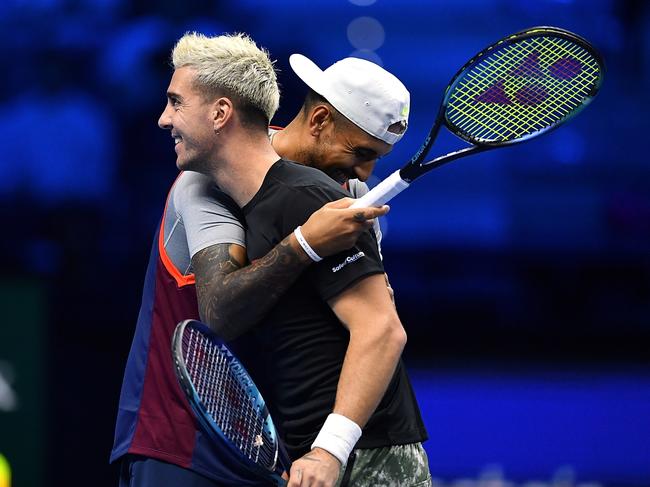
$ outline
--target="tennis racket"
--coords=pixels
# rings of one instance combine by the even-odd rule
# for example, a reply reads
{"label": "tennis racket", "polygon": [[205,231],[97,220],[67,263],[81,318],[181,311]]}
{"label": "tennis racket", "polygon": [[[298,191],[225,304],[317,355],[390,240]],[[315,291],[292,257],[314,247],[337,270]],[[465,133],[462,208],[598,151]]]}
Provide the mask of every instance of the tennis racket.
{"label": "tennis racket", "polygon": [[[529,140],[558,127],[578,114],[594,99],[603,81],[604,64],[600,55],[586,40],[568,31],[555,27],[542,26],[528,29],[509,36],[484,49],[464,65],[451,80],[446,90],[434,124],[423,144],[405,166],[392,174],[353,204],[353,208],[382,205],[408,187],[413,180],[442,165],[465,156]],[[473,145],[423,162],[435,140],[442,125],[454,134]]]}
{"label": "tennis racket", "polygon": [[287,482],[280,477],[283,471],[289,471],[290,462],[279,442],[277,433],[263,398],[247,372],[242,365],[221,340],[206,325],[195,320],[185,320],[177,325],[172,339],[172,353],[177,377],[186,396],[203,429],[213,441],[223,455],[241,464],[253,473],[277,486],[285,486]]}

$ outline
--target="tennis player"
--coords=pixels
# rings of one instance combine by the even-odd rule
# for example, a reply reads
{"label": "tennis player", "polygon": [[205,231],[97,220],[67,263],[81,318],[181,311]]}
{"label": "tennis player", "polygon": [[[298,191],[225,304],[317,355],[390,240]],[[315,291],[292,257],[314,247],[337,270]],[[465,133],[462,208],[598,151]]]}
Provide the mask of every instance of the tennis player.
{"label": "tennis player", "polygon": [[[383,284],[380,254],[371,232],[361,237],[354,248],[318,262],[289,289],[252,339],[248,334],[239,349],[244,356],[252,340],[259,344],[247,358],[250,364],[263,351],[262,371],[253,372],[255,379],[267,375],[262,387],[280,431],[293,459],[304,455],[292,465],[289,486],[330,485],[333,477],[341,485],[367,486],[388,485],[431,485],[426,455],[421,445],[426,435],[407,375],[399,356],[403,331]],[[343,59],[323,71],[303,55],[293,55],[290,59],[291,67],[310,89],[302,109],[285,130],[273,133],[272,144],[279,154],[319,168],[341,183],[354,176],[364,181],[370,175],[378,157],[387,154],[407,128],[409,93],[397,78],[370,62],[352,58]],[[281,238],[301,217],[301,213],[337,197],[338,187],[320,173],[307,174],[303,169],[282,160],[271,165],[261,181],[250,186],[257,191],[238,200],[246,216],[248,253],[251,260],[264,253],[268,244]],[[367,190],[363,184],[351,179],[350,186]]]}
{"label": "tennis player", "polygon": [[[215,147],[223,138],[210,119],[210,94],[192,89],[186,93],[168,92],[168,110],[177,114],[172,134],[178,156],[177,165],[182,170],[168,196],[163,217],[155,237],[145,283],[141,308],[123,382],[111,460],[123,459],[120,484],[133,486],[214,485],[259,485],[258,481],[237,465],[224,465],[213,445],[202,435],[174,375],[170,353],[171,335],[177,323],[186,318],[199,319],[196,289],[211,289],[218,279],[222,294],[217,293],[210,303],[217,301],[230,311],[234,309],[246,321],[260,320],[255,315],[271,304],[312,261],[291,234],[262,258],[238,272],[231,272],[245,265],[244,231],[239,208],[214,183]],[[207,62],[207,71],[220,68],[224,60],[229,61],[232,88],[227,88],[230,97],[237,100],[239,121],[244,127],[261,127],[265,130],[278,105],[279,94],[274,71],[266,53],[257,48],[251,40],[242,36],[222,36],[210,42],[199,36],[186,37],[193,46],[210,45],[214,66]],[[303,234],[309,245],[326,255],[351,247],[361,231],[370,228],[375,217],[385,214],[388,209],[346,210],[353,200],[348,198],[324,206],[303,224]],[[260,139],[248,139],[238,147],[234,157],[244,162],[260,157],[279,158],[273,153],[266,135]],[[256,78],[248,85],[239,82],[250,71],[257,72]],[[191,259],[201,252],[211,260]],[[174,53],[183,60],[183,44]],[[238,301],[249,305],[236,308]],[[185,169],[202,170],[202,174]],[[243,132],[256,132],[249,128]]]}
{"label": "tennis player", "polygon": [[[323,71],[305,56],[295,54],[290,57],[290,66],[307,86],[309,90],[301,110],[285,129],[273,133],[272,142],[276,152],[285,158],[318,168],[340,183],[345,185],[356,198],[369,191],[363,181],[370,176],[378,159],[386,155],[401,138],[407,127],[410,96],[403,84],[391,74],[371,62],[354,58],[344,58]],[[404,366],[400,359],[385,396],[364,429],[363,434],[344,469],[339,474],[338,484],[361,486],[394,485],[430,485],[428,462],[421,444],[426,435]],[[335,264],[318,277],[317,289],[326,296],[341,293],[327,302],[335,312],[345,306],[344,302],[355,295],[356,291],[346,294],[346,278],[356,286],[355,278],[371,272],[358,270],[343,278],[340,274],[347,272],[341,267],[359,265],[354,260],[360,252],[358,247],[343,257],[327,259]],[[333,414],[326,421],[314,445],[328,444],[332,439],[329,434],[339,437],[342,419]],[[303,480],[309,475],[318,447],[309,457],[308,470],[303,471],[301,462],[294,463],[290,485],[310,485]],[[301,404],[301,391],[294,391],[285,401],[292,413],[282,415],[273,403],[274,417],[299,416],[294,403]],[[318,341],[300,351],[306,363],[316,364],[319,359],[326,359],[331,350],[324,351],[318,359],[309,357],[321,346]],[[292,301],[299,302],[301,285],[293,287],[280,305],[290,309]],[[345,407],[339,381],[334,412]],[[254,199],[265,193],[266,199],[273,202],[272,190],[263,186]],[[397,426],[387,428],[385,436],[376,433],[388,421],[397,421]],[[343,365],[357,359],[348,346]],[[365,325],[374,326],[369,316],[357,331],[363,334]],[[378,222],[374,222],[378,244],[381,238]],[[336,383],[334,373],[329,384],[330,393]],[[251,206],[263,204],[254,202],[243,209],[252,213]],[[286,388],[276,387],[282,393],[291,389],[288,383]],[[363,317],[365,306],[360,305],[358,310]],[[255,249],[249,248],[249,254],[253,258]],[[293,375],[289,372],[286,376],[291,383]],[[314,267],[309,273],[323,271]],[[251,223],[251,232],[259,227]],[[266,238],[275,232],[266,230]],[[302,453],[301,449],[295,449],[294,454]]]}

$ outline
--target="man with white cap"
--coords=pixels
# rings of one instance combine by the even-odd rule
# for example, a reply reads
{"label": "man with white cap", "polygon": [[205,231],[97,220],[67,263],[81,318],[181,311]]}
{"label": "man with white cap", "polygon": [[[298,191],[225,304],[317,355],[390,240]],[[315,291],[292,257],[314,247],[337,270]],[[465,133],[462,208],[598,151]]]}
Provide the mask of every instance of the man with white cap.
{"label": "man with white cap", "polygon": [[295,54],[290,57],[290,66],[310,89],[301,111],[284,130],[273,134],[272,143],[276,151],[285,158],[310,166],[317,167],[341,183],[354,178],[365,181],[373,170],[376,160],[391,151],[392,145],[399,141],[407,128],[410,98],[409,92],[397,78],[376,64],[359,58],[344,58],[323,71],[304,55]]}
{"label": "man with white cap", "polygon": [[[294,54],[289,57],[291,68],[310,87],[301,110],[283,131],[274,126],[271,130],[272,144],[277,153],[286,159],[320,169],[339,182],[357,199],[369,191],[365,182],[372,173],[377,160],[390,152],[393,145],[401,139],[408,125],[410,94],[400,80],[379,66],[367,60],[356,58],[346,58],[335,63],[324,71],[304,55]],[[382,237],[379,221],[375,219],[374,228],[380,250]],[[389,292],[393,292],[386,277]]]}
{"label": "man with white cap", "polygon": [[[257,332],[256,341],[247,336],[244,348],[254,340],[267,352],[262,373],[269,378],[270,407],[293,461],[288,486],[328,485],[430,485],[427,457],[420,443],[427,437],[401,356],[406,336],[381,278],[383,268],[374,237],[368,233],[350,250],[316,263],[288,291]],[[290,57],[291,68],[311,88],[301,110],[285,129],[271,133],[273,149],[284,158],[319,168],[340,183],[346,183],[357,198],[368,189],[362,182],[371,174],[377,159],[387,154],[404,133],[408,124],[409,93],[400,81],[375,63],[347,57],[323,71],[301,54]],[[243,208],[247,223],[247,252],[252,261],[262,254],[307,213],[341,194],[314,174],[307,174],[280,160],[268,170],[260,189]]]}

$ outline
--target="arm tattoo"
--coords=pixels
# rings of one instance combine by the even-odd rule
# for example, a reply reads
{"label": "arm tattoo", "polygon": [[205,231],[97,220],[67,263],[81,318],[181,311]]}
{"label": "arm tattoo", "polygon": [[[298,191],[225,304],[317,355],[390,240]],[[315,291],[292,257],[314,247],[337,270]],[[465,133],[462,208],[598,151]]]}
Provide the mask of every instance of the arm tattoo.
{"label": "arm tattoo", "polygon": [[255,326],[262,319],[311,261],[300,255],[293,249],[288,236],[262,258],[247,266],[231,254],[231,244],[216,244],[198,252],[192,259],[192,265],[195,273],[199,312],[202,320],[209,325],[225,340],[231,340]]}

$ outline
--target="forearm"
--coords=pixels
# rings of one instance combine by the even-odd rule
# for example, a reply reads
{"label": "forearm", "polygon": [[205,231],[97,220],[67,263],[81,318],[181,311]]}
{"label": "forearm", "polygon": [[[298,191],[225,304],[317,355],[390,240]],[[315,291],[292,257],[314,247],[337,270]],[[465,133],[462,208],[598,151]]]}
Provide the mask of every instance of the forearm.
{"label": "forearm", "polygon": [[[406,341],[406,335],[389,296],[383,274],[374,274],[362,279],[328,302],[343,326],[349,330],[350,336],[338,383],[333,413],[328,416],[312,444],[312,451],[306,456],[313,455],[328,465],[341,465],[346,463],[352,450],[362,434],[362,430],[381,401],[393,376]],[[300,468],[307,464],[300,463]]]}
{"label": "forearm", "polygon": [[[290,234],[265,256],[246,267],[245,250],[240,245],[216,244],[197,253],[191,260],[195,275],[200,317],[226,340],[231,340],[242,334],[258,323],[274,305],[282,294],[292,285],[300,274],[312,261],[300,245],[294,235]],[[356,209],[347,208],[353,200],[346,198],[325,205],[314,213],[302,226],[302,233],[309,246],[321,257],[331,255],[352,246],[363,231],[372,225],[372,219],[385,214],[389,207]]]}
{"label": "forearm", "polygon": [[198,253],[193,262],[197,276],[197,292],[201,319],[209,325],[225,340],[232,340],[249,330],[263,319],[267,312],[275,305],[279,298],[295,281],[300,274],[312,261],[300,248],[294,237],[289,235],[264,256],[250,265],[244,267],[243,260],[234,257],[229,246],[217,245]]}
{"label": "forearm", "polygon": [[356,327],[351,330],[350,339],[339,380],[333,413],[328,416],[312,445],[312,450],[317,453],[321,450],[334,457],[342,464],[346,462],[352,450],[362,434],[362,430],[382,399],[393,375],[406,340],[406,335],[396,316],[396,320],[387,319],[382,324],[381,320],[369,320],[370,328],[368,333],[361,334],[354,331],[362,331]]}

